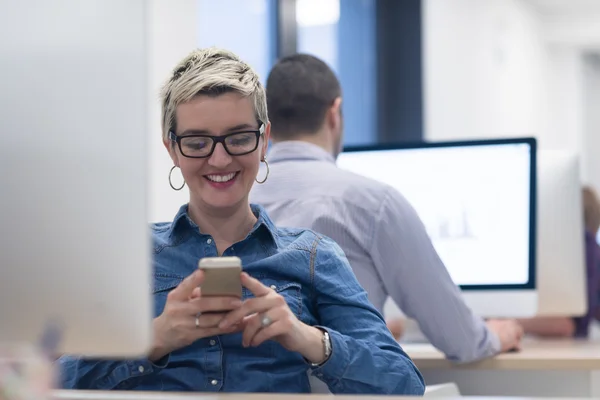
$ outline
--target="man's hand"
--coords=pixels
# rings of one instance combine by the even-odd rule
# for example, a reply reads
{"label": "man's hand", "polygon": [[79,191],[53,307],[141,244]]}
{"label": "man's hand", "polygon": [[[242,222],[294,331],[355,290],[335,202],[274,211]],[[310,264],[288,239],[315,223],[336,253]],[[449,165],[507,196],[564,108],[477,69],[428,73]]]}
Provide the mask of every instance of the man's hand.
{"label": "man's hand", "polygon": [[486,322],[489,329],[497,335],[501,344],[501,352],[505,352],[515,350],[520,350],[521,342],[524,332],[522,326],[514,319],[491,319]]}
{"label": "man's hand", "polygon": [[400,318],[395,318],[387,321],[387,326],[390,331],[395,339],[398,340],[400,339],[404,332],[405,328],[404,324],[404,320]]}

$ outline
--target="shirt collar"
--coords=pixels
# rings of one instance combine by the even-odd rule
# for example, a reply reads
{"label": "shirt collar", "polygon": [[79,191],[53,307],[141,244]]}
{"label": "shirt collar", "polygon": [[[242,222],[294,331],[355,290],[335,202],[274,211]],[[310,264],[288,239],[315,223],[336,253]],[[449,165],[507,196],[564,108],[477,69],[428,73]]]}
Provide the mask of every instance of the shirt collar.
{"label": "shirt collar", "polygon": [[274,163],[288,161],[305,161],[309,160],[316,161],[324,161],[336,164],[335,163],[335,159],[332,154],[329,153],[318,145],[302,141],[283,141],[272,145],[268,154],[268,161]]}
{"label": "shirt collar", "polygon": [[186,229],[184,228],[190,229],[194,228],[198,229],[197,225],[192,221],[188,214],[188,204],[183,204],[180,208],[174,218],[170,228],[170,236],[173,236],[175,232],[180,229]]}
{"label": "shirt collar", "polygon": [[[265,210],[262,206],[255,204],[250,205],[252,211],[257,218],[257,221],[251,230],[247,237],[260,234],[262,232],[267,232],[271,240],[276,244],[277,229]],[[203,234],[199,229],[198,225],[189,217],[188,210],[188,204],[183,204],[175,216],[171,225],[169,234],[172,238],[180,229],[192,229]]]}
{"label": "shirt collar", "polygon": [[261,205],[255,204],[251,204],[251,209],[255,216],[257,216],[257,221],[252,229],[248,235],[248,237],[261,230],[268,232],[268,234],[273,241],[276,243],[277,229],[273,221],[271,220],[266,211]]}

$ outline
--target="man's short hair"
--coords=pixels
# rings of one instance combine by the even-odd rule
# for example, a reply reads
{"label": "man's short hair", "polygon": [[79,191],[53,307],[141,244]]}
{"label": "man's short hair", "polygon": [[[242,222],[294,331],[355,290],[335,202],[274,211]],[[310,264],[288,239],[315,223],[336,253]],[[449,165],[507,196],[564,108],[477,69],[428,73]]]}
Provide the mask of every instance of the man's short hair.
{"label": "man's short hair", "polygon": [[278,61],[269,74],[266,85],[268,113],[272,126],[272,137],[276,140],[290,140],[300,135],[314,133],[321,128],[327,111],[332,105],[335,99],[341,96],[341,86],[335,74],[327,64],[318,58],[307,54],[296,54],[283,58]]}

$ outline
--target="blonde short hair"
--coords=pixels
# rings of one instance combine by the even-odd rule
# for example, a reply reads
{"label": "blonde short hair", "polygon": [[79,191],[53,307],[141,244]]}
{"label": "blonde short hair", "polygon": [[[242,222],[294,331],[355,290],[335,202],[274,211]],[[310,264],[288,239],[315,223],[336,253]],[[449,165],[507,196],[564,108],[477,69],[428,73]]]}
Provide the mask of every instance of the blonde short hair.
{"label": "blonde short hair", "polygon": [[175,115],[177,106],[191,100],[196,96],[204,94],[211,96],[216,96],[224,93],[235,92],[250,98],[253,103],[257,120],[266,124],[268,119],[266,96],[265,90],[254,70],[236,55],[229,51],[217,48],[196,49],[177,64],[168,80],[164,84],[161,91],[162,117],[162,133],[164,139],[168,138],[169,130],[176,130],[176,120]]}

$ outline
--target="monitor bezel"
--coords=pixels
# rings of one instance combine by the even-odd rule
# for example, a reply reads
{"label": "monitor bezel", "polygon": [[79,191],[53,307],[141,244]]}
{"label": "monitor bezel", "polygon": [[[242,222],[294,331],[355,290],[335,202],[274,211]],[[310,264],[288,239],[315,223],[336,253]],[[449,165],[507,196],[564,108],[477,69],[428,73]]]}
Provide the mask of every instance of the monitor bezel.
{"label": "monitor bezel", "polygon": [[529,145],[530,149],[529,194],[529,254],[528,281],[523,284],[493,284],[459,285],[462,290],[470,291],[483,290],[511,290],[536,289],[536,248],[537,234],[536,230],[537,218],[537,140],[533,137],[518,137],[516,138],[474,139],[466,140],[459,140],[435,142],[431,141],[398,143],[390,143],[370,145],[348,146],[344,146],[343,153],[385,151],[420,149],[458,147],[476,147],[505,145],[524,144]]}

